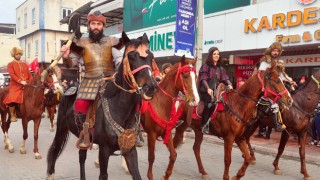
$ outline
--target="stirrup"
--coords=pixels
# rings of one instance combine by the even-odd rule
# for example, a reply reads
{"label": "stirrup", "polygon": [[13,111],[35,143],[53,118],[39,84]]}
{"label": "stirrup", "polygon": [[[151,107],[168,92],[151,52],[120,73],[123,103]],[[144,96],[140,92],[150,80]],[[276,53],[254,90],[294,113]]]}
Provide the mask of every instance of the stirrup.
{"label": "stirrup", "polygon": [[83,124],[83,130],[80,132],[78,141],[77,142],[77,146],[79,149],[86,150],[90,148],[91,150],[90,146],[91,147],[90,139],[89,128],[89,123],[85,122]]}
{"label": "stirrup", "polygon": [[205,134],[209,134],[209,124],[206,123],[206,124],[202,126],[202,133]]}

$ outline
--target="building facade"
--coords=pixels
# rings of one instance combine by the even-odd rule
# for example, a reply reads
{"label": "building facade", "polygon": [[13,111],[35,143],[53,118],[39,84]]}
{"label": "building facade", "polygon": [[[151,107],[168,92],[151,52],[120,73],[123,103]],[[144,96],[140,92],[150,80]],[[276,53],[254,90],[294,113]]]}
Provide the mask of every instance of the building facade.
{"label": "building facade", "polygon": [[60,0],[27,0],[20,5],[20,6],[16,8],[16,34],[20,45],[25,51],[24,57],[27,63],[29,63],[35,59],[38,58],[39,63],[43,62],[50,63],[52,58],[53,59],[58,56],[60,52],[60,48],[63,41],[67,40],[70,35],[67,24],[60,24],[59,20],[70,14],[77,8],[88,2],[87,0],[70,0],[66,1]]}

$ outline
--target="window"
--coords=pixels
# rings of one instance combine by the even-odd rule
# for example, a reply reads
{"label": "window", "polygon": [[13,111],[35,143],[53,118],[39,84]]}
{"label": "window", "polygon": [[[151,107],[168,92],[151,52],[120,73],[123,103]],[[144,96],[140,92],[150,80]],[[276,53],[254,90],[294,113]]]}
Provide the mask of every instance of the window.
{"label": "window", "polygon": [[27,50],[28,54],[27,52],[27,57],[30,58],[31,48],[31,44],[29,42],[27,48],[28,48]]}
{"label": "window", "polygon": [[27,13],[25,13],[24,16],[24,27],[26,30],[27,26]]}
{"label": "window", "polygon": [[35,24],[35,8],[33,8],[32,11],[32,19],[31,20],[32,24]]}
{"label": "window", "polygon": [[37,39],[35,42],[35,56],[37,57],[38,56],[39,46],[39,41]]}
{"label": "window", "polygon": [[72,13],[72,9],[64,8],[62,8],[62,18],[63,18],[71,14]]}
{"label": "window", "polygon": [[17,32],[20,32],[20,28],[21,24],[20,18],[18,18],[17,21]]}

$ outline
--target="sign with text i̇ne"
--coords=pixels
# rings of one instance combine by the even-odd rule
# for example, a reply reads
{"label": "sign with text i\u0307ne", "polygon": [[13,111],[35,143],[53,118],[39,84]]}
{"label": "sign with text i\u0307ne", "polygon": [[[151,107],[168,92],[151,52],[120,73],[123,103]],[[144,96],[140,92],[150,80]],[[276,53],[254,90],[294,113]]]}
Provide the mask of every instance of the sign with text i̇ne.
{"label": "sign with text i\u0307ne", "polygon": [[194,56],[195,33],[195,25],[196,27],[195,20],[196,16],[197,0],[177,0],[177,4],[176,25],[176,29],[175,50],[175,55],[179,56],[183,56],[184,55],[188,58],[193,58]]}

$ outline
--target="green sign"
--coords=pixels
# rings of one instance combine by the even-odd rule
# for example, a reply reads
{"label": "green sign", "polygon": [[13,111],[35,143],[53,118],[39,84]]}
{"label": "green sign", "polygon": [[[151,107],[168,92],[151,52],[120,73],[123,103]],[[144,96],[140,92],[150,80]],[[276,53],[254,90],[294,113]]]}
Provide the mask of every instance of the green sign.
{"label": "green sign", "polygon": [[[123,21],[124,31],[129,32],[127,31],[132,31],[168,23],[176,21],[176,8],[177,0],[125,0],[124,3],[124,16]],[[224,0],[226,1],[218,0],[204,0],[204,14],[208,14],[230,9],[250,5],[250,0]]]}

